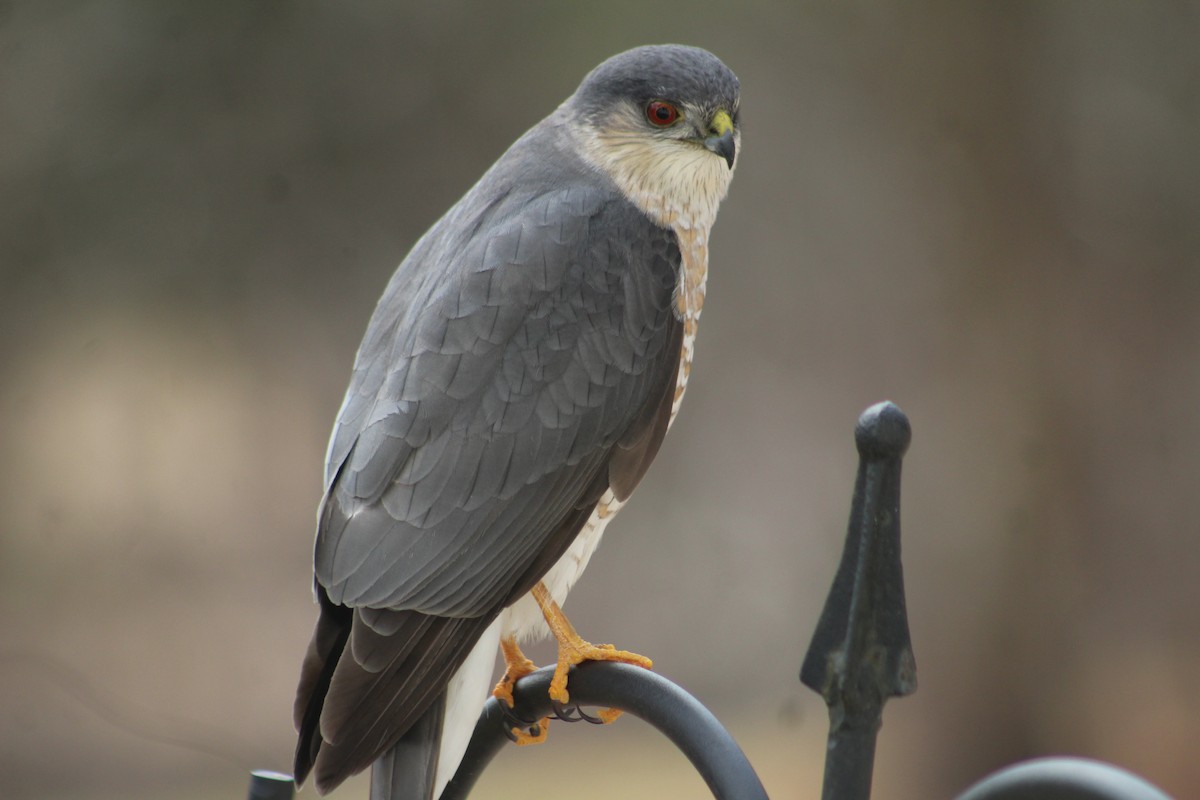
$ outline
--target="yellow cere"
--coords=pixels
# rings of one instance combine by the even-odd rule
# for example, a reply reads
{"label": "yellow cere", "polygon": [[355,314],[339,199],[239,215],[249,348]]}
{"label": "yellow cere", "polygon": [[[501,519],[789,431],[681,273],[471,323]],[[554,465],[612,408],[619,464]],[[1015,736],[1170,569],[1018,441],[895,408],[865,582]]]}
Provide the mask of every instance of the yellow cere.
{"label": "yellow cere", "polygon": [[718,110],[713,117],[711,127],[714,132],[719,136],[733,130],[733,123],[730,114],[724,110]]}

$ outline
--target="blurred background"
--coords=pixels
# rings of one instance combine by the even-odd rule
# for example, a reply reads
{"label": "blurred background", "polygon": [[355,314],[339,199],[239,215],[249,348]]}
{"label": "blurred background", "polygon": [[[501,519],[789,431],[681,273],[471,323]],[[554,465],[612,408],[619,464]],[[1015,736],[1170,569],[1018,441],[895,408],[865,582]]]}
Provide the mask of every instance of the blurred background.
{"label": "blurred background", "polygon": [[[856,460],[851,429],[862,408],[887,397],[913,421],[903,507],[906,580],[920,691],[887,707],[875,779],[879,798],[948,798],[990,770],[1029,756],[1075,752],[1134,769],[1179,798],[1200,796],[1200,506],[1200,52],[1194,4],[1052,3],[521,2],[75,3],[0,2],[0,797],[13,798],[243,797],[248,768],[290,769],[292,692],[313,622],[309,562],[325,445],[370,309],[408,247],[519,134],[557,106],[596,62],[633,45],[673,40],[711,48],[742,78],[745,149],[713,237],[708,298],[686,407],[637,497],[614,525],[566,608],[583,635],[653,656],[657,669],[705,701],[740,740],[774,798],[818,797],[827,718],[822,701],[797,683],[799,666],[840,553]],[[478,789],[478,797],[601,796],[663,798],[704,796],[684,760],[636,719],[606,729],[554,724],[549,746],[503,752]],[[361,780],[334,797],[366,797]]]}

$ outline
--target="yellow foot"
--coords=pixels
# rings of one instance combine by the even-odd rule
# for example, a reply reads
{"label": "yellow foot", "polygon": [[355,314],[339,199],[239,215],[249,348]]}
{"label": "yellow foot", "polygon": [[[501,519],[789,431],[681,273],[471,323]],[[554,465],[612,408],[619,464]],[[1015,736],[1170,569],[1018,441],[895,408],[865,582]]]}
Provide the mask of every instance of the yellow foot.
{"label": "yellow foot", "polygon": [[[536,665],[525,656],[518,646],[514,637],[501,638],[501,648],[506,664],[506,672],[493,690],[493,696],[506,703],[511,710],[515,704],[512,692],[514,686],[517,681],[536,670]],[[544,718],[538,722],[530,726],[528,732],[513,726],[510,730],[512,740],[519,746],[544,743],[547,739],[549,719]]]}
{"label": "yellow foot", "polygon": [[576,636],[574,641],[559,640],[558,660],[555,672],[551,682],[549,693],[551,699],[563,704],[569,703],[569,694],[567,690],[567,679],[570,668],[585,661],[612,661],[634,665],[647,669],[652,669],[653,663],[649,658],[629,651],[619,650],[610,644],[594,645],[583,640]]}
{"label": "yellow foot", "polygon": [[547,740],[549,719],[544,717],[542,720],[530,726],[527,732],[517,727],[512,727],[510,731],[512,739],[517,746],[523,746],[539,744],[543,743]]}
{"label": "yellow foot", "polygon": [[536,670],[536,665],[526,657],[520,649],[514,637],[503,637],[500,643],[501,649],[506,665],[506,672],[493,690],[493,696],[507,703],[510,709],[515,704],[512,692],[513,687],[517,681]]}
{"label": "yellow foot", "polygon": [[[612,644],[593,645],[581,638],[543,584],[539,582],[532,591],[535,600],[541,609],[548,625],[558,643],[558,658],[555,672],[551,682],[549,693],[551,699],[563,705],[569,702],[567,687],[568,672],[572,666],[587,661],[614,661],[651,669],[653,665],[649,658],[630,652],[616,649]],[[605,723],[613,722],[622,712],[616,709],[605,709],[599,713],[599,718]]]}
{"label": "yellow foot", "polygon": [[607,708],[601,710],[597,715],[603,724],[609,724],[616,720],[623,712],[619,709],[613,708]]}

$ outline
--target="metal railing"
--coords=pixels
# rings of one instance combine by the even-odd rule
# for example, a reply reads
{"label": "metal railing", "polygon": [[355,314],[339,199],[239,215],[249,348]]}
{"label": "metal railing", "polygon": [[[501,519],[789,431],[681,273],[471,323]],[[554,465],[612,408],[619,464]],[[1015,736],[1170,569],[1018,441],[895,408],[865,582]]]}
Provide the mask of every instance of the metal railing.
{"label": "metal railing", "polygon": [[683,689],[662,676],[639,667],[613,662],[585,662],[572,669],[569,680],[572,707],[556,710],[548,694],[554,666],[543,668],[518,681],[514,689],[514,707],[510,709],[493,697],[487,702],[462,762],[440,800],[463,800],[490,761],[512,738],[511,727],[526,728],[549,715],[568,721],[595,720],[579,710],[578,705],[618,708],[648,722],[673,742],[691,762],[718,800],[768,800],[760,780],[738,745],[707,708]]}
{"label": "metal railing", "polygon": [[[854,433],[860,458],[842,558],[801,669],[801,681],[825,698],[831,719],[821,800],[870,800],[875,745],[886,700],[916,691],[916,668],[908,627],[900,553],[900,464],[912,437],[908,419],[892,402],[874,405],[861,415]],[[571,708],[554,708],[547,693],[554,668],[543,668],[517,682],[511,711],[492,698],[486,705],[460,767],[440,800],[463,800],[494,756],[512,739],[511,727],[527,727],[550,714],[567,721],[596,720],[578,706],[602,706],[620,709],[641,718],[663,733],[687,756],[718,800],[765,800],[767,796],[756,773],[730,735],[700,702],[664,677],[634,666],[590,661],[573,668],[570,676]],[[1109,764],[1078,758],[1044,758],[1013,765],[984,778],[958,796],[955,800],[1170,800],[1166,794],[1139,777]],[[251,780],[250,800],[291,800],[293,790],[290,776],[256,771]]]}

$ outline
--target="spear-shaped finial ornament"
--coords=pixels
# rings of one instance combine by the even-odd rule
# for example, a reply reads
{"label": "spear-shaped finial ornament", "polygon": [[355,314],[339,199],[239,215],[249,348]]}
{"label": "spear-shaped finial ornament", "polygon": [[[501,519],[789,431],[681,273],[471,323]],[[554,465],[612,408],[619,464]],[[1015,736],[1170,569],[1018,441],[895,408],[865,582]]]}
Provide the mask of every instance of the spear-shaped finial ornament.
{"label": "spear-shaped finial ornament", "polygon": [[840,565],[801,669],[801,681],[825,698],[830,714],[830,729],[822,800],[865,800],[869,799],[876,735],[880,726],[883,705],[889,697],[907,695],[916,690],[915,664],[907,621],[900,554],[900,462],[911,440],[911,427],[905,414],[893,403],[881,402],[863,412],[854,431],[860,458],[847,535]]}

